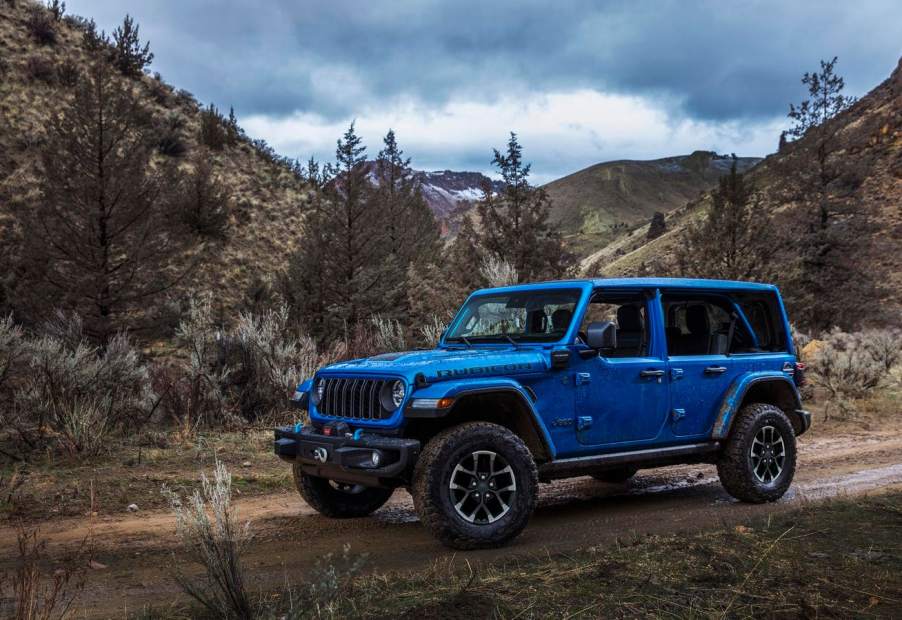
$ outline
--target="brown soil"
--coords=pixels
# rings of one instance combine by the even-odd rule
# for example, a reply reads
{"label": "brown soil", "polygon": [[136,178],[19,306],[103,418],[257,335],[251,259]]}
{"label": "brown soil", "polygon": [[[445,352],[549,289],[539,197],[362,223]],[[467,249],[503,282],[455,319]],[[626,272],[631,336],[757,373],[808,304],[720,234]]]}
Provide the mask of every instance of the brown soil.
{"label": "brown soil", "polygon": [[[751,505],[735,502],[720,488],[713,466],[683,466],[642,472],[628,485],[609,485],[585,477],[542,485],[538,509],[524,534],[504,549],[456,554],[436,543],[417,521],[409,494],[400,490],[384,508],[367,519],[336,521],[318,515],[290,490],[237,500],[241,520],[251,520],[255,537],[246,560],[254,579],[253,587],[265,590],[302,577],[320,557],[350,543],[352,551],[368,553],[371,570],[405,570],[425,567],[439,560],[473,564],[517,556],[528,556],[614,543],[640,535],[688,532],[787,510],[802,502],[846,494],[858,494],[902,487],[902,436],[895,427],[881,430],[847,430],[833,434],[801,438],[797,477],[787,497],[772,505]],[[43,523],[41,530],[50,558],[62,557],[88,538],[95,560],[107,567],[89,571],[87,587],[79,602],[78,616],[97,617],[121,616],[126,611],[183,597],[171,578],[173,561],[178,562],[173,519],[168,511],[158,509],[129,514],[57,519]],[[9,568],[14,560],[15,530],[10,527],[0,528],[0,570]]]}

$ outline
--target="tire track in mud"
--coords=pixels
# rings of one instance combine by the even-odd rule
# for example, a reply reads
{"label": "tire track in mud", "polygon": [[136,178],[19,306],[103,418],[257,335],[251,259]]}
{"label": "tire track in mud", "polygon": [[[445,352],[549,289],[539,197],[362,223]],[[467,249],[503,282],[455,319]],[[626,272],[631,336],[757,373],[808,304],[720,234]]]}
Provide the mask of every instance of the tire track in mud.
{"label": "tire track in mud", "polygon": [[[742,504],[730,498],[720,486],[714,466],[698,465],[643,471],[628,485],[612,485],[585,478],[558,481],[540,486],[539,505],[526,531],[507,548],[461,553],[442,548],[417,521],[410,495],[401,491],[369,519],[331,520],[317,514],[292,492],[237,501],[241,520],[252,520],[255,536],[245,559],[255,587],[274,587],[279,583],[299,580],[322,556],[350,543],[352,551],[369,553],[369,568],[380,571],[424,568],[437,561],[481,563],[514,556],[527,556],[604,544],[639,535],[689,532],[790,509],[804,501],[871,492],[889,488],[902,488],[902,436],[895,432],[813,438],[800,444],[799,463],[793,485],[785,497],[776,503],[760,505]],[[60,555],[90,535],[97,560],[109,568],[89,573],[88,585],[79,605],[78,616],[106,617],[182,596],[170,576],[175,553],[174,520],[168,512],[157,511],[139,515],[127,515],[94,519],[64,519],[43,524],[41,530],[51,556]],[[0,529],[0,567],[8,568],[14,557],[15,533],[11,528]]]}

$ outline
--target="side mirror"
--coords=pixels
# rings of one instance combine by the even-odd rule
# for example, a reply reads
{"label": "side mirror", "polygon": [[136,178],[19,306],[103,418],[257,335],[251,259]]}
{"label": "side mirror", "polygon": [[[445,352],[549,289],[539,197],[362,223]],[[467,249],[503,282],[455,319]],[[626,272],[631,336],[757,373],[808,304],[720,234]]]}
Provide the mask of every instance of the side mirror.
{"label": "side mirror", "polygon": [[594,322],[588,325],[586,334],[587,338],[587,345],[591,348],[596,350],[615,349],[617,346],[616,327],[614,323],[610,321]]}

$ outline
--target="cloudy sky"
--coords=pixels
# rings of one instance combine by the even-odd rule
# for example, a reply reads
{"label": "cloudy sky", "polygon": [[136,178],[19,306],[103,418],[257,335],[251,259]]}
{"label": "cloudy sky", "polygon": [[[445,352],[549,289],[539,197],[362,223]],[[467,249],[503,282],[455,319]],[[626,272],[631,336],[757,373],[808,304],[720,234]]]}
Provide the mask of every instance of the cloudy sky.
{"label": "cloudy sky", "polygon": [[625,158],[647,159],[705,149],[759,156],[773,151],[789,104],[804,97],[800,74],[818,67],[818,60],[836,55],[850,94],[861,96],[888,76],[902,54],[902,3],[896,0],[754,2],[745,0],[688,1],[471,0],[67,0],[68,11],[95,19],[109,33],[130,12],[156,55],[152,68],[173,84],[225,109],[232,105],[249,134],[268,140],[282,155],[331,159],[337,139],[353,119],[374,156],[387,129],[393,128],[416,168],[490,171],[491,147],[503,145],[510,130],[518,132],[537,181],[549,180],[600,161]]}

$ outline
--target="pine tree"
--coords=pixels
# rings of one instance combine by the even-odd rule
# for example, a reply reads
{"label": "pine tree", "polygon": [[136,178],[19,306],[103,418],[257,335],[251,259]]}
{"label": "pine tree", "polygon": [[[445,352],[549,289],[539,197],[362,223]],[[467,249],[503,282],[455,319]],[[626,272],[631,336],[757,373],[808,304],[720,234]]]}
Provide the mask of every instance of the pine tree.
{"label": "pine tree", "polygon": [[481,267],[486,257],[486,251],[468,213],[459,214],[461,222],[457,233],[452,241],[446,248],[443,254],[443,265],[444,281],[448,284],[449,295],[453,297],[460,303],[474,290],[485,286],[486,282],[481,272]]}
{"label": "pine tree", "polygon": [[[383,265],[383,278],[391,282],[405,281],[408,277],[410,265],[416,268],[433,260],[440,250],[439,231],[434,215],[422,195],[419,185],[413,177],[410,165],[410,159],[405,157],[397,142],[394,132],[390,129],[384,139],[384,147],[379,153],[375,163],[375,186],[370,197],[370,210],[377,221],[384,222],[387,256]],[[402,320],[406,320],[408,299],[403,286],[395,289],[398,295],[396,299],[386,301],[394,317]]]}
{"label": "pine tree", "polygon": [[875,226],[870,212],[864,211],[862,205],[851,202],[842,195],[843,175],[853,161],[844,153],[838,133],[843,126],[832,118],[853,104],[855,99],[841,95],[844,79],[834,73],[835,57],[829,62],[821,61],[821,72],[803,75],[802,83],[807,85],[811,99],[802,102],[798,108],[791,105],[789,116],[796,124],[788,133],[800,139],[799,143],[804,146],[776,162],[783,182],[777,189],[783,201],[801,205],[792,215],[790,244],[794,268],[781,275],[782,287],[791,314],[798,323],[812,330],[825,330],[836,325],[848,330],[857,327],[860,319],[860,300],[878,297],[880,289],[870,265],[863,262],[861,246],[873,237]]}
{"label": "pine tree", "polygon": [[97,62],[76,90],[73,101],[51,119],[40,157],[39,196],[22,211],[25,277],[17,293],[35,318],[57,307],[76,311],[84,317],[86,332],[102,344],[118,329],[146,327],[153,300],[181,277],[173,265],[179,249],[170,230],[171,203],[163,189],[174,185],[170,168],[150,165],[156,141],[148,115],[127,87],[111,76],[106,62]]}
{"label": "pine tree", "polygon": [[371,208],[370,196],[374,188],[369,180],[364,147],[352,124],[337,144],[335,165],[329,169],[334,176],[323,186],[321,199],[307,217],[303,242],[290,264],[292,296],[297,305],[297,311],[310,333],[323,340],[350,334],[362,321],[375,314],[385,313],[403,289],[405,279],[395,280],[385,277],[388,254],[384,221]]}
{"label": "pine tree", "polygon": [[767,216],[761,213],[754,198],[754,190],[737,170],[735,155],[730,173],[720,179],[718,187],[712,194],[710,206],[706,210],[701,220],[688,226],[676,250],[676,259],[681,273],[685,276],[737,280],[765,280],[770,275],[775,241],[775,232]]}
{"label": "pine tree", "polygon": [[232,198],[213,173],[211,162],[211,153],[202,147],[192,158],[192,170],[184,175],[178,189],[178,211],[181,219],[191,232],[199,236],[214,239],[224,239],[227,235]]}
{"label": "pine tree", "polygon": [[647,240],[652,240],[661,236],[666,230],[666,222],[664,213],[656,210],[650,222],[648,231],[646,236]]}
{"label": "pine tree", "polygon": [[565,248],[559,232],[549,223],[550,201],[544,189],[531,186],[528,181],[531,166],[523,162],[521,145],[512,131],[506,152],[494,151],[493,163],[501,174],[504,186],[500,194],[495,194],[488,185],[485,189],[485,199],[476,206],[483,226],[481,240],[486,250],[497,258],[508,262],[515,268],[521,282],[527,281],[562,277],[572,269],[574,258]]}
{"label": "pine tree", "polygon": [[122,25],[114,30],[112,37],[113,47],[113,62],[122,74],[131,77],[140,77],[144,69],[152,62],[154,55],[150,50],[149,41],[142,48],[139,36],[139,27],[130,16],[126,15]]}
{"label": "pine tree", "polygon": [[801,82],[808,87],[810,99],[802,101],[797,108],[791,103],[788,115],[795,123],[787,133],[792,136],[798,138],[802,136],[810,129],[821,125],[849,107],[857,100],[853,97],[848,97],[841,94],[844,87],[844,79],[833,71],[839,57],[835,57],[830,61],[820,60],[820,70],[812,73],[805,72]]}

